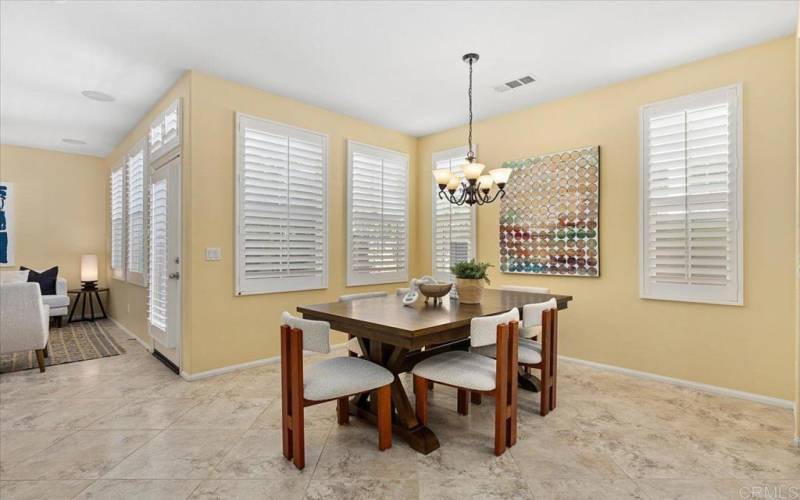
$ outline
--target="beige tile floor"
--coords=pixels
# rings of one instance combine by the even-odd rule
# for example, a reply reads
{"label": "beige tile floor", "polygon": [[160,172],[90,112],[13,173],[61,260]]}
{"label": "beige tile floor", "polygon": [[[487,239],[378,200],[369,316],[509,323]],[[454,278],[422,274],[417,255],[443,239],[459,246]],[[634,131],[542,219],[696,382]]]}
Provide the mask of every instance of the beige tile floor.
{"label": "beige tile floor", "polygon": [[442,448],[424,457],[397,439],[390,451],[378,452],[376,431],[354,419],[349,427],[335,425],[335,405],[327,404],[307,409],[307,468],[301,473],[281,457],[279,365],[266,366],[190,383],[173,374],[110,323],[105,324],[127,349],[126,355],[49,368],[45,374],[29,371],[0,376],[0,496],[3,500],[41,498],[177,499],[182,498],[324,498],[461,499],[465,498],[606,499],[675,499],[800,498],[800,450],[792,446],[791,411],[702,393],[564,362],[560,364],[559,407],[545,419],[537,415],[534,395],[522,392],[518,444],[500,458],[492,456],[492,405],[472,406],[469,417],[457,416],[454,392],[438,386],[431,396],[431,426],[439,436]]}

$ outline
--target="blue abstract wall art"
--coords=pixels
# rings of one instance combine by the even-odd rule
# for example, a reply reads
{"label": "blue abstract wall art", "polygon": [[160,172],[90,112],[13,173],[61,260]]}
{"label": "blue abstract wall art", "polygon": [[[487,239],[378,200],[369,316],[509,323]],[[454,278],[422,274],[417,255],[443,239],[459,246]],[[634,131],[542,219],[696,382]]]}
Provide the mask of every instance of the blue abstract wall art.
{"label": "blue abstract wall art", "polygon": [[0,182],[0,266],[14,265],[14,242],[13,233],[14,229],[13,198],[14,195],[11,183]]}

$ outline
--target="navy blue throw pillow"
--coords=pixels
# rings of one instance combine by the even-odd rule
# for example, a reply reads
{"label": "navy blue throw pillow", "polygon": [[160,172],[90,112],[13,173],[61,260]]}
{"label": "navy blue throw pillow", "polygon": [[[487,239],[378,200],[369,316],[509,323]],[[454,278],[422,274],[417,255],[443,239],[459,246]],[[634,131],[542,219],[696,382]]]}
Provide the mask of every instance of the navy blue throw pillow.
{"label": "navy blue throw pillow", "polygon": [[28,282],[35,282],[39,284],[42,295],[56,295],[56,283],[58,272],[58,266],[53,267],[40,273],[34,270],[21,266],[20,271],[29,271],[28,278]]}

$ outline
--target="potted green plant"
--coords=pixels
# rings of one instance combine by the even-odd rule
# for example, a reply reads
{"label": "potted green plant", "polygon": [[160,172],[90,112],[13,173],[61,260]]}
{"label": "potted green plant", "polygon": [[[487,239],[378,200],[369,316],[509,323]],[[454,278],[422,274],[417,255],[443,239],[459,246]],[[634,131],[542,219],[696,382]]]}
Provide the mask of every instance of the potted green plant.
{"label": "potted green plant", "polygon": [[491,284],[490,280],[487,274],[488,267],[494,267],[486,262],[477,262],[473,259],[468,261],[459,262],[450,267],[457,280],[456,286],[460,304],[479,304],[481,301],[484,283]]}

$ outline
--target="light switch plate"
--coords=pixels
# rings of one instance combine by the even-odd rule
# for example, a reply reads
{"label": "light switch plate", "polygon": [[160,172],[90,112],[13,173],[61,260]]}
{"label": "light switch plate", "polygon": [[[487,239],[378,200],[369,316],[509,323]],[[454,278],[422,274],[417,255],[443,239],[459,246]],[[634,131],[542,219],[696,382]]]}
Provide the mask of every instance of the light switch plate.
{"label": "light switch plate", "polygon": [[217,261],[221,260],[221,248],[217,247],[207,247],[205,250],[205,257],[207,261]]}

